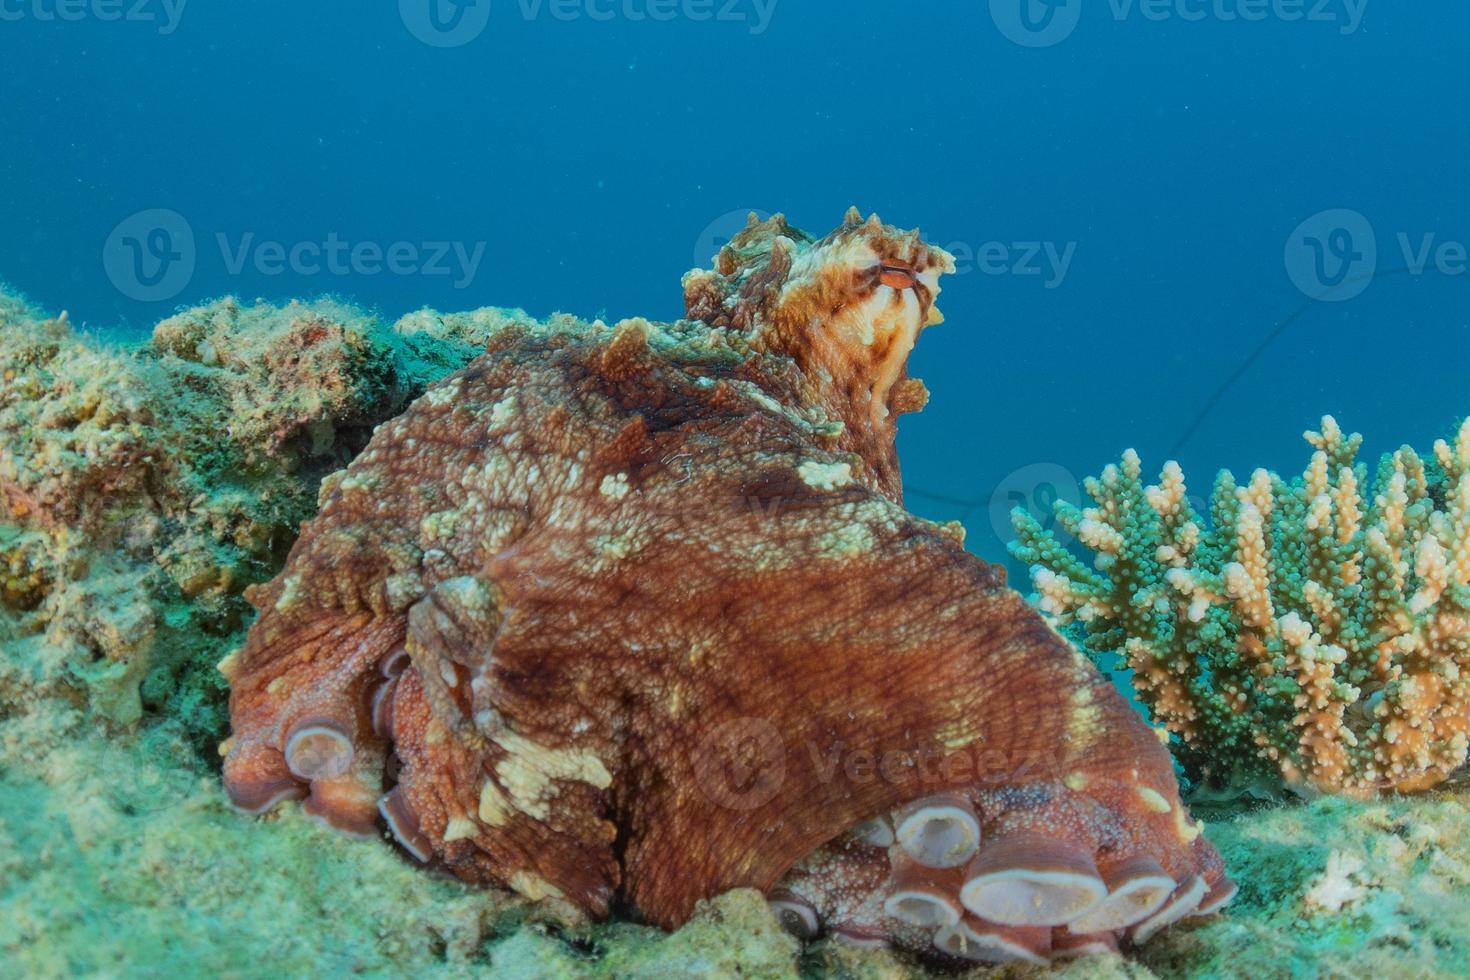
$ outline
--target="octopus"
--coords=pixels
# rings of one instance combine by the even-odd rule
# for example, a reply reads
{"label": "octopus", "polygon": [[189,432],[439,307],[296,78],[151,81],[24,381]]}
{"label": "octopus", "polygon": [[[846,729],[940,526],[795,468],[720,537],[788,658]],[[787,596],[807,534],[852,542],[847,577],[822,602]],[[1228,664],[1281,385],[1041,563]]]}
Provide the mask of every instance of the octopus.
{"label": "octopus", "polygon": [[220,665],[233,687],[222,780],[235,807],[257,815],[289,799],[345,833],[392,839],[412,861],[597,919],[617,911],[669,929],[688,920],[701,900],[741,886],[761,890],[781,924],[802,939],[897,947],[944,961],[1043,962],[1139,944],[1178,921],[1219,911],[1236,893],[1219,856],[1182,803],[1170,756],[1154,729],[993,568],[963,548],[963,530],[906,511],[895,445],[897,417],[923,408],[929,392],[905,367],[920,331],[943,321],[935,302],[954,259],[940,248],[853,210],[833,233],[817,240],[776,217],[751,223],[705,268],[684,276],[685,318],[666,325],[635,317],[610,326],[563,317],[497,332],[482,355],[381,427],[351,465],[323,482],[319,516],[304,526],[280,576],[249,593],[260,614],[242,648]]}

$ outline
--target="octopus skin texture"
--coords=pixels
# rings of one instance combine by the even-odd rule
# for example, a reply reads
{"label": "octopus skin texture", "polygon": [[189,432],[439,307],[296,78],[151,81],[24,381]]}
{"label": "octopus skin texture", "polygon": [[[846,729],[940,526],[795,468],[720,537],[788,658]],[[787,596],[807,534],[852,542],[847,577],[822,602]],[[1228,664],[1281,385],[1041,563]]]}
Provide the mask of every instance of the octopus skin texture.
{"label": "octopus skin texture", "polygon": [[600,918],[616,907],[666,928],[684,923],[700,900],[739,886],[763,890],[782,923],[799,936],[905,948],[949,960],[1042,960],[1115,950],[1186,916],[1216,911],[1234,895],[1219,858],[1181,803],[1170,758],[1157,736],[1101,675],[1004,584],[1003,575],[963,549],[960,529],[919,519],[902,508],[895,419],[923,407],[928,392],[904,367],[920,331],[938,321],[939,276],[954,269],[949,254],[853,210],[840,228],[818,241],[776,218],[752,224],[684,283],[687,318],[663,326],[635,318],[610,327],[563,318],[498,333],[482,356],[379,429],[361,456],[323,484],[320,516],[305,526],[280,577],[250,593],[261,614],[243,648],[221,665],[233,687],[223,782],[236,807],[256,814],[292,798],[330,825],[361,835],[389,834],[413,860]]}

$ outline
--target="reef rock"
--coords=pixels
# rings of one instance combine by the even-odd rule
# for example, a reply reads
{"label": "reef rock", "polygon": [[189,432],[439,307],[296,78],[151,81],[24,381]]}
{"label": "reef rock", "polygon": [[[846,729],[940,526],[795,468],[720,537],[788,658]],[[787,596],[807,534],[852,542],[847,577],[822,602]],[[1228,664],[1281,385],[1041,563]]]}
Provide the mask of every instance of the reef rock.
{"label": "reef rock", "polygon": [[359,311],[333,303],[242,306],[230,298],[165,319],[139,349],[113,348],[76,335],[63,315],[49,320],[13,296],[0,303],[0,614],[0,715],[45,697],[60,697],[114,725],[136,724],[148,703],[188,700],[199,730],[217,732],[221,722],[219,680],[203,667],[212,646],[221,657],[249,618],[242,589],[275,573],[303,520],[314,513],[318,483],[359,451],[376,424],[400,411],[428,382],[473,356],[462,341],[393,333]]}

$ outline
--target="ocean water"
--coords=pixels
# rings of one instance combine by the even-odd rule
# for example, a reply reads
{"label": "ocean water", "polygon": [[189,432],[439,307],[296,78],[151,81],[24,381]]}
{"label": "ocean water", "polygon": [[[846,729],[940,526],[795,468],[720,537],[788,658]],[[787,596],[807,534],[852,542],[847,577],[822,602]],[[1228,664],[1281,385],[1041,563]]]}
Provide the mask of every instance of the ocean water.
{"label": "ocean water", "polygon": [[1174,454],[1203,493],[1217,467],[1299,469],[1308,454],[1299,434],[1328,412],[1368,435],[1367,453],[1432,441],[1470,409],[1469,184],[1470,128],[1464,67],[1470,8],[1445,0],[1390,4],[1381,0],[943,0],[910,4],[823,0],[410,0],[377,3],[187,0],[0,0],[0,280],[102,334],[134,339],[174,309],[228,293],[279,300],[333,293],[393,317],[427,304],[447,311],[491,304],[593,316],[679,316],[681,273],[706,261],[752,209],[783,212],[820,235],[853,203],[951,248],[962,260],[940,303],[949,321],[924,336],[910,366],[935,393],[929,409],[903,423],[902,448],[912,507],[934,518],[964,517],[975,552],[1001,559],[1012,504],[1042,509],[1131,445],[1152,469]]}

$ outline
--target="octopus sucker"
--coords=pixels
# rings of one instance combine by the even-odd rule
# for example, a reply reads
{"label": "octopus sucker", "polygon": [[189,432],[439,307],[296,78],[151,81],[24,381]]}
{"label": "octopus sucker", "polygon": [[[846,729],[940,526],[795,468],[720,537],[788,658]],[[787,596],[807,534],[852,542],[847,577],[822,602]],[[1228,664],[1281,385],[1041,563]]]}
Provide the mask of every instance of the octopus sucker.
{"label": "octopus sucker", "polygon": [[855,838],[875,847],[886,849],[892,846],[897,840],[890,821],[885,816],[879,816],[864,822],[850,832]]}
{"label": "octopus sucker", "polygon": [[395,788],[379,800],[377,806],[389,835],[409,854],[420,863],[427,863],[433,859],[433,843],[421,830],[417,819],[399,789]]}
{"label": "octopus sucker", "polygon": [[383,681],[376,686],[371,703],[370,714],[373,732],[383,739],[393,739],[393,709],[398,679],[394,677]]}
{"label": "octopus sucker", "polygon": [[1019,926],[1053,926],[1067,924],[1099,905],[1107,896],[1107,887],[1099,875],[1092,855],[1080,846],[1042,834],[1018,833],[990,843],[966,868],[961,900],[972,913],[990,921]]}
{"label": "octopus sucker", "polygon": [[341,725],[329,719],[308,719],[296,722],[287,738],[284,755],[288,770],[296,777],[308,782],[318,778],[328,778],[343,775],[350,769],[355,752],[353,741]]}
{"label": "octopus sucker", "polygon": [[1151,916],[1169,899],[1176,887],[1176,883],[1155,859],[1145,856],[1135,856],[1131,858],[1109,860],[1099,869],[1108,892],[1106,898],[1090,910],[1066,924],[1070,932],[1084,934],[1115,930],[1132,925]]}
{"label": "octopus sucker", "polygon": [[854,948],[876,950],[888,948],[890,944],[888,936],[881,928],[862,926],[839,926],[832,931],[833,942]]}
{"label": "octopus sucker", "polygon": [[1161,930],[1194,913],[1208,892],[1208,887],[1203,878],[1194,875],[1178,887],[1160,909],[1130,929],[1127,935],[1135,945],[1145,943]]}
{"label": "octopus sucker", "polygon": [[821,933],[821,923],[816,909],[810,902],[784,889],[775,889],[768,896],[768,902],[778,921],[785,930],[800,939],[807,940],[816,938]]}
{"label": "octopus sucker", "polygon": [[921,865],[934,868],[953,868],[966,864],[979,847],[981,840],[981,826],[973,808],[963,796],[952,795],[918,800],[902,809],[895,820],[895,837],[910,858]]}
{"label": "octopus sucker", "polygon": [[935,945],[941,951],[957,959],[996,965],[1015,962],[1043,965],[1049,963],[1053,952],[1051,930],[1045,928],[1008,926],[969,916],[956,925],[939,930],[935,937]]}
{"label": "octopus sucker", "polygon": [[1102,932],[1090,934],[1079,934],[1063,928],[1053,929],[1050,957],[1053,962],[1087,956],[1115,954],[1119,951],[1118,939],[1113,932]]}
{"label": "octopus sucker", "polygon": [[1136,943],[1184,917],[1220,907],[1234,894],[1218,856],[1186,814],[1165,746],[1110,685],[949,529],[907,513],[895,445],[898,418],[928,398],[906,361],[920,333],[942,320],[935,303],[953,258],[910,233],[855,215],[821,239],[776,218],[750,223],[706,269],[684,277],[686,317],[668,325],[635,318],[610,328],[565,317],[498,333],[482,356],[379,429],[357,461],[323,485],[321,513],[304,527],[279,578],[249,593],[261,615],[229,667],[233,735],[226,747],[224,786],[238,808],[256,813],[293,798],[336,827],[388,836],[416,862],[603,918],[616,902],[659,927],[682,925],[701,900],[739,886],[762,890],[780,924],[801,938],[898,947],[942,959],[1039,961],[1112,949],[1125,929]]}
{"label": "octopus sucker", "polygon": [[1211,887],[1191,915],[1198,917],[1213,915],[1221,910],[1232,902],[1238,893],[1238,886],[1228,878],[1224,878]]}
{"label": "octopus sucker", "polygon": [[406,669],[410,662],[410,658],[406,647],[401,645],[396,647],[379,662],[379,669],[383,677],[388,680],[395,680]]}
{"label": "octopus sucker", "polygon": [[958,896],[962,879],[957,869],[931,868],[910,860],[895,865],[890,886],[883,908],[890,917],[921,927],[951,927],[957,925],[965,913]]}

